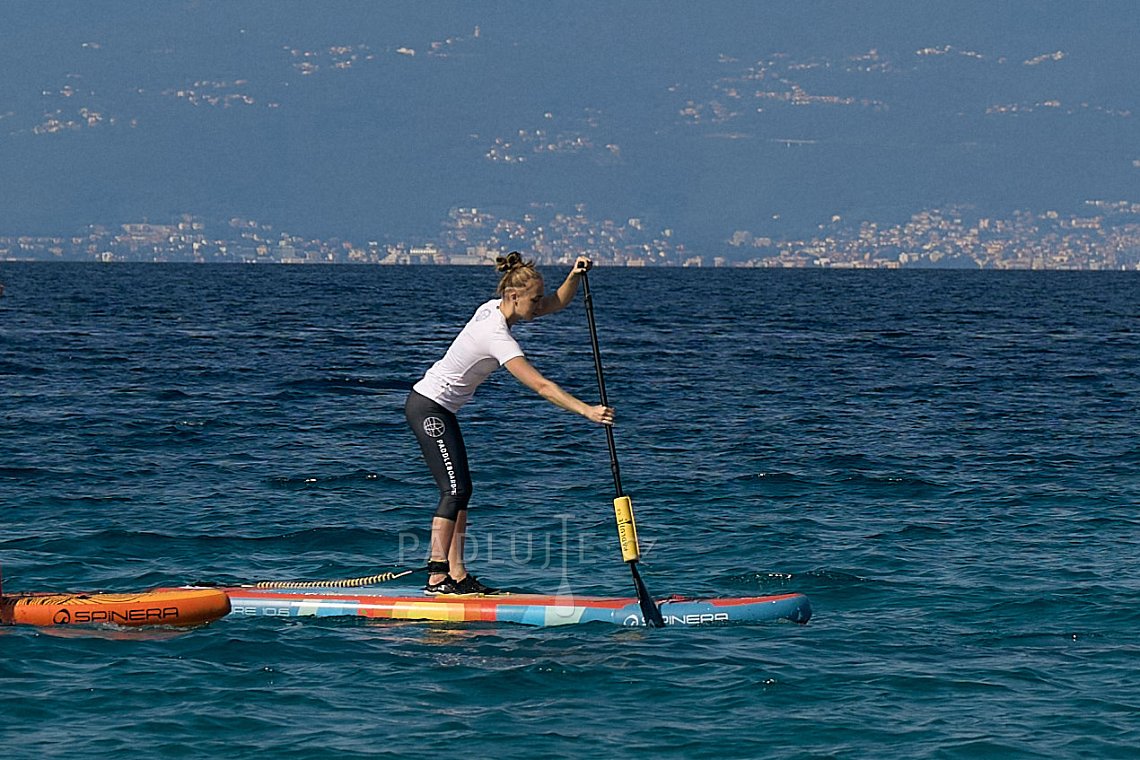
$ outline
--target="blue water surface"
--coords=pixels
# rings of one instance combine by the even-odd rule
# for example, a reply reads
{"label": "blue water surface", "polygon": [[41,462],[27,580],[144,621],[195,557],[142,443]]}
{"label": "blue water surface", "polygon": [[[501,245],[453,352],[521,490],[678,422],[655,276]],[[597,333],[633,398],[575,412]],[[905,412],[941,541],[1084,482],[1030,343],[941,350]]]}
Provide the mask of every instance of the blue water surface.
{"label": "blue water surface", "polygon": [[[1140,517],[1140,279],[1125,273],[596,269],[591,276],[624,487],[634,499],[643,545],[642,574],[654,594],[736,595],[805,591],[816,613],[809,625],[649,630],[596,625],[543,629],[327,619],[229,618],[193,631],[0,629],[0,732],[7,757],[341,757],[368,756],[790,758],[1133,758],[1140,743]],[[0,263],[0,495],[5,590],[132,590],[183,583],[352,577],[418,563],[424,556],[435,491],[402,415],[403,396],[496,284],[491,269],[51,264]],[[551,406],[499,371],[461,413],[476,483],[469,566],[486,581],[516,589],[631,595],[613,524],[610,464],[602,429]],[[514,330],[535,366],[577,396],[597,398],[582,299],[563,312]]]}

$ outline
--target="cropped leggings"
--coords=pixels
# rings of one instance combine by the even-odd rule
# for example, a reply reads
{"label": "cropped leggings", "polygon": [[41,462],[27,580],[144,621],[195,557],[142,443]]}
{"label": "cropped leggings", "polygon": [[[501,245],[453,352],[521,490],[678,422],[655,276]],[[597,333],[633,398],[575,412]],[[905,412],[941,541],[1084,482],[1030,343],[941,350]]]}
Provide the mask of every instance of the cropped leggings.
{"label": "cropped leggings", "polygon": [[420,445],[424,457],[440,491],[440,498],[435,516],[455,521],[460,510],[466,510],[472,494],[472,485],[465,446],[456,415],[428,398],[413,390],[408,396],[405,407],[406,418]]}

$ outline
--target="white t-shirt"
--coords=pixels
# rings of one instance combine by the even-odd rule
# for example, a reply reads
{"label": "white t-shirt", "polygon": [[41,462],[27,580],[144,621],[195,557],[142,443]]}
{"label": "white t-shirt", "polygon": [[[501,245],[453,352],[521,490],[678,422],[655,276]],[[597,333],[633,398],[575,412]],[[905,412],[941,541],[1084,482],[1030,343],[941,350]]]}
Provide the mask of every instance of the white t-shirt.
{"label": "white t-shirt", "polygon": [[511,334],[505,317],[500,310],[501,299],[492,299],[479,307],[473,316],[455,339],[442,359],[436,362],[414,386],[414,390],[454,413],[472,398],[478,386],[496,369],[511,359],[525,355]]}

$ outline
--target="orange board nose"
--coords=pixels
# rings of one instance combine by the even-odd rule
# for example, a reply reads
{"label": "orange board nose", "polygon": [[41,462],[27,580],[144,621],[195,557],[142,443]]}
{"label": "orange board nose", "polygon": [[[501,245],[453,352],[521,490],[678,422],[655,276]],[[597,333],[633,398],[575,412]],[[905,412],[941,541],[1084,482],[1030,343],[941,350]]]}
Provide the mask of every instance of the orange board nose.
{"label": "orange board nose", "polygon": [[137,593],[70,593],[66,594],[32,593],[9,595],[0,598],[0,623],[45,626],[74,625],[98,625],[145,626],[149,625],[188,626],[206,623],[224,616],[230,611],[230,602],[225,592],[218,589],[188,588],[163,588]]}

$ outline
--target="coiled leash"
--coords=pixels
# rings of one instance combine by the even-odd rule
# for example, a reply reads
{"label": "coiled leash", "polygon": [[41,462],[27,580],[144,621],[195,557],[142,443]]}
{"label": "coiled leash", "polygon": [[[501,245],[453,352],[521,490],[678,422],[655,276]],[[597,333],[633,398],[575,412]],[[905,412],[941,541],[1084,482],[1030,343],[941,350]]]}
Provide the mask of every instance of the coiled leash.
{"label": "coiled leash", "polygon": [[260,581],[252,584],[252,588],[277,588],[290,589],[313,588],[350,588],[374,585],[387,582],[419,572],[430,571],[431,565],[425,567],[382,573],[370,576],[357,578],[310,581]]}

